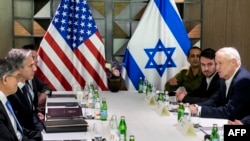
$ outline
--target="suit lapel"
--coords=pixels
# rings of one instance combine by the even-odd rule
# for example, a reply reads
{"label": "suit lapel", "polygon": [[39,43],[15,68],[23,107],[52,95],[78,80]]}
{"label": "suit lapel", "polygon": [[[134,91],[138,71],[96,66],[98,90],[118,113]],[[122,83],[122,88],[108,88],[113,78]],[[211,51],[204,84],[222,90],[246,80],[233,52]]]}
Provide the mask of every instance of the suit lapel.
{"label": "suit lapel", "polygon": [[6,110],[5,109],[3,105],[2,101],[0,101],[0,110],[3,114],[4,115],[7,122],[6,121],[6,125],[8,128],[12,137],[17,139],[15,140],[19,140],[18,139],[15,132],[9,117]]}
{"label": "suit lapel", "polygon": [[[18,93],[21,95],[16,98],[22,106],[26,109],[28,108],[30,112],[31,110],[31,106],[26,107],[28,106],[26,105],[30,105],[29,100],[26,94],[25,94],[18,88],[17,94]],[[13,95],[16,96],[18,95]]]}

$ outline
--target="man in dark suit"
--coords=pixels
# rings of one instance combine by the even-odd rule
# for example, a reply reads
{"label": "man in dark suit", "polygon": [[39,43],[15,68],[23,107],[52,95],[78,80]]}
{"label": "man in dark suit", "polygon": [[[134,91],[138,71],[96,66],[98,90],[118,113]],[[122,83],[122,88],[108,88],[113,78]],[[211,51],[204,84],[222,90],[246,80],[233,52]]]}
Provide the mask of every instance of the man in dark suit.
{"label": "man in dark suit", "polygon": [[23,49],[18,49],[12,48],[8,53],[6,57],[7,59],[12,61],[17,64],[21,73],[21,75],[20,79],[18,83],[18,89],[16,93],[16,94],[8,96],[8,99],[12,105],[13,108],[18,119],[22,126],[30,130],[34,130],[38,132],[41,132],[44,128],[42,122],[39,120],[37,111],[36,106],[36,104],[38,100],[38,94],[32,91],[33,90],[28,87],[31,87],[27,84],[27,80],[32,80],[35,73],[36,67],[36,66],[32,57],[31,52]]}
{"label": "man in dark suit", "polygon": [[220,49],[216,52],[215,63],[216,61],[216,69],[221,79],[220,86],[221,86],[220,91],[213,95],[211,98],[204,102],[194,105],[194,104],[190,106],[191,113],[200,115],[201,117],[214,118],[222,118],[232,120],[237,119],[241,119],[249,114],[250,100],[250,88],[249,90],[250,82],[250,75],[249,71],[245,68],[241,66],[241,61],[239,53],[235,48],[229,47],[225,47]]}
{"label": "man in dark suit", "polygon": [[[38,115],[40,119],[40,120],[44,120],[45,108],[46,97],[49,96],[51,96],[52,92],[48,85],[46,84],[37,77],[36,72],[32,80],[28,80],[29,83],[31,87],[34,92],[34,93],[38,93],[38,101],[33,101],[38,103],[34,103],[34,104],[38,111]],[[34,62],[36,66],[38,62],[37,57],[37,52],[38,48],[37,46],[32,44],[27,44],[29,45],[24,45],[22,48],[26,50],[30,50],[31,52],[32,57],[34,61]]]}
{"label": "man in dark suit", "polygon": [[9,96],[15,93],[17,89],[17,84],[21,75],[20,76],[20,71],[18,70],[18,66],[6,60],[0,59],[0,134],[0,140],[3,141],[38,141],[42,140],[40,132],[36,132],[29,130],[26,129],[21,126],[19,122],[16,118],[14,112],[12,111],[12,107],[8,102],[7,96]]}
{"label": "man in dark suit", "polygon": [[197,89],[190,93],[186,93],[185,91],[181,91],[181,90],[176,92],[176,99],[185,103],[189,103],[192,104],[202,102],[206,100],[219,90],[220,86],[220,79],[218,74],[216,70],[215,59],[215,50],[211,49],[212,48],[208,48],[206,49],[205,49],[201,52],[200,57],[201,69],[204,76],[203,75],[202,81],[198,89]]}

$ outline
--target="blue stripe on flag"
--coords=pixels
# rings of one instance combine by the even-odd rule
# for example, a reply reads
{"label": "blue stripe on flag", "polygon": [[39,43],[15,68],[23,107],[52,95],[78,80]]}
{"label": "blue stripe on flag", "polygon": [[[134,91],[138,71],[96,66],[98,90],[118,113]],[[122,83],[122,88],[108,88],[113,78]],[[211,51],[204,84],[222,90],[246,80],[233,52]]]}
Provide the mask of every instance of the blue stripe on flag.
{"label": "blue stripe on flag", "polygon": [[125,68],[127,72],[128,77],[129,77],[135,88],[138,90],[138,85],[139,77],[142,77],[144,80],[144,75],[131,54],[127,48],[125,54],[124,58],[124,62],[123,63]]}
{"label": "blue stripe on flag", "polygon": [[[169,0],[154,0],[154,1],[158,8],[164,20],[169,28],[176,39],[177,41],[180,45],[183,51],[187,56],[188,54],[188,50],[190,49],[191,45],[191,43],[187,35],[187,33],[179,16],[176,12],[177,12],[172,6],[172,5]],[[187,46],[188,45],[190,46]]]}

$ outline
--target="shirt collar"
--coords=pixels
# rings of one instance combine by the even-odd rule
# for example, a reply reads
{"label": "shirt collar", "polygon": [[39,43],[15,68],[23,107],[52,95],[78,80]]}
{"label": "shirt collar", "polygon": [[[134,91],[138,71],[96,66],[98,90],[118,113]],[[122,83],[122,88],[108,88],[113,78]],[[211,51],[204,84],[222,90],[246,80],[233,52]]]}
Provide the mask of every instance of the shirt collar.
{"label": "shirt collar", "polygon": [[241,67],[238,67],[233,74],[228,80],[225,80],[225,82],[227,86],[228,88],[230,84],[231,84],[232,80],[234,77],[236,73],[239,69]]}
{"label": "shirt collar", "polygon": [[0,99],[4,105],[7,101],[7,98],[5,94],[1,91],[0,92]]}
{"label": "shirt collar", "polygon": [[24,87],[25,83],[26,82],[18,82],[18,84],[17,84],[20,89],[22,89]]}

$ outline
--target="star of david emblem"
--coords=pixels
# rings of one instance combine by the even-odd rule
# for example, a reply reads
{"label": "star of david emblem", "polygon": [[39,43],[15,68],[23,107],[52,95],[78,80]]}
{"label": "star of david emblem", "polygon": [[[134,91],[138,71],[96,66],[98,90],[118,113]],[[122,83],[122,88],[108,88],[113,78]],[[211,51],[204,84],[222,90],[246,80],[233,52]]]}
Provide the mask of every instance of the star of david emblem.
{"label": "star of david emblem", "polygon": [[[159,40],[156,45],[155,48],[145,49],[144,49],[149,59],[145,67],[146,68],[150,69],[155,68],[159,74],[161,76],[162,76],[166,68],[175,67],[176,67],[175,63],[174,62],[171,58],[175,50],[175,47],[165,47],[162,42],[163,41]],[[155,59],[159,59],[161,61],[157,62],[155,61]],[[158,56],[155,55],[159,53],[159,54],[162,54]],[[162,56],[163,53],[166,56]],[[164,58],[166,59],[161,59]]]}

